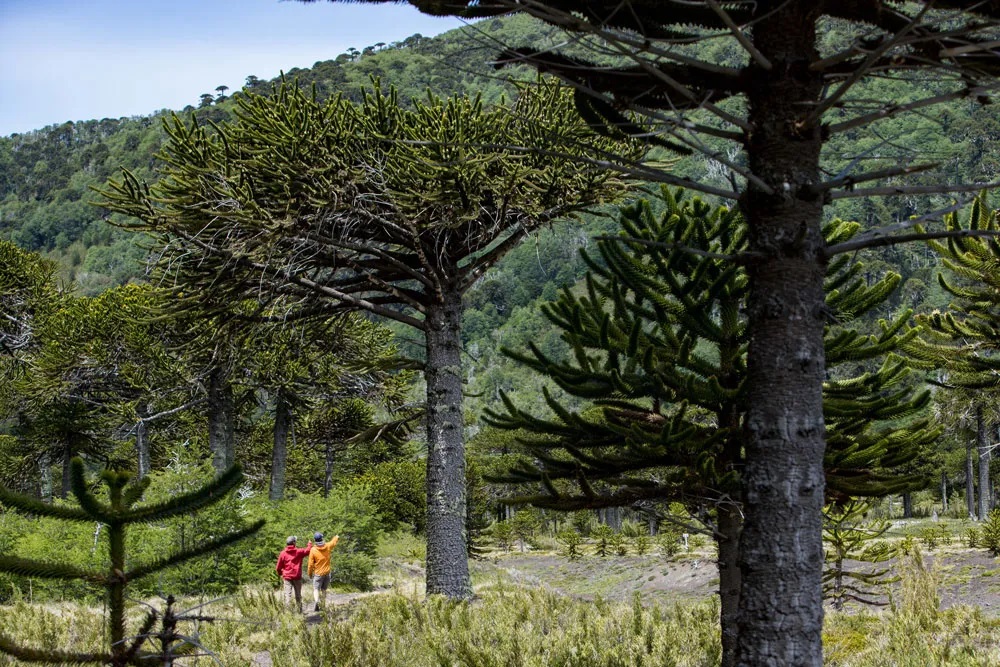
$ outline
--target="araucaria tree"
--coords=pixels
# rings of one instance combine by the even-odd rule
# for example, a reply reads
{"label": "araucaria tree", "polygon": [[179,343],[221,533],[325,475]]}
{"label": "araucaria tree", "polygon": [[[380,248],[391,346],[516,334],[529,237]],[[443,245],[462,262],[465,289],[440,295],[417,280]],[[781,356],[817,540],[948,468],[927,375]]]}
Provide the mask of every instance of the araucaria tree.
{"label": "araucaria tree", "polygon": [[592,166],[610,152],[628,150],[627,145],[595,135],[576,113],[568,90],[546,82],[526,88],[513,105],[485,109],[478,99],[429,97],[407,108],[377,84],[357,107],[340,97],[322,103],[291,84],[282,86],[275,96],[239,95],[236,122],[213,128],[172,120],[158,184],[148,186],[127,173],[104,192],[102,205],[140,220],[132,226],[161,235],[165,261],[186,263],[185,278],[208,309],[248,298],[270,303],[279,298],[293,305],[288,318],[361,308],[421,331],[425,344],[428,521],[427,592],[461,598],[471,595],[465,532],[466,500],[460,345],[462,296],[484,272],[526,236],[545,224],[619,194],[624,184],[610,172]]}
{"label": "araucaria tree", "polygon": [[126,552],[126,534],[130,526],[153,523],[196,511],[219,501],[243,480],[239,467],[234,467],[202,487],[157,504],[137,505],[149,484],[149,477],[133,482],[132,473],[106,470],[100,475],[107,488],[106,500],[99,499],[92,491],[86,478],[82,459],[74,458],[71,465],[72,488],[78,507],[45,504],[32,497],[13,493],[0,486],[0,501],[7,507],[31,514],[70,521],[97,523],[107,527],[107,569],[103,571],[84,569],[61,562],[25,558],[8,555],[0,556],[0,571],[24,576],[62,580],[82,580],[104,589],[108,620],[108,650],[104,652],[77,652],[27,647],[15,643],[8,637],[0,635],[0,651],[26,662],[65,665],[97,664],[115,667],[152,664],[158,657],[162,661],[165,657],[148,648],[154,624],[163,617],[156,609],[148,612],[135,636],[126,636],[126,592],[128,584],[157,573],[166,568],[221,549],[255,533],[264,525],[261,520],[242,529],[218,536],[202,544],[144,563],[129,562]]}
{"label": "araucaria tree", "polygon": [[[712,158],[733,173],[731,188],[712,185],[695,172],[675,175],[649,165],[623,164],[621,168],[654,180],[698,189],[737,201],[749,227],[748,251],[741,256],[750,273],[746,465],[743,477],[744,529],[739,664],[750,666],[773,664],[815,666],[822,664],[822,534],[824,427],[822,402],[825,265],[831,256],[849,249],[903,240],[898,226],[865,231],[847,243],[828,245],[820,232],[824,207],[835,199],[890,194],[916,195],[962,188],[934,178],[934,165],[907,151],[891,154],[898,131],[891,119],[955,100],[984,101],[996,87],[1000,60],[995,51],[1000,5],[976,0],[733,0],[408,0],[423,12],[477,18],[521,11],[571,34],[548,45],[513,45],[497,56],[503,61],[529,65],[558,76],[576,88],[577,107],[596,126],[656,136]],[[884,148],[875,167],[850,145],[865,136]],[[880,76],[893,81],[892,95],[873,95],[869,84]],[[731,60],[698,48],[729,39]],[[655,127],[637,127],[629,111],[645,116]],[[909,186],[906,180],[919,172],[922,182]],[[834,26],[838,38],[825,39]]]}
{"label": "araucaria tree", "polygon": [[[584,253],[589,269],[585,295],[567,290],[544,310],[571,348],[565,360],[549,358],[537,348],[516,357],[557,383],[567,394],[588,400],[595,407],[573,413],[549,397],[552,418],[540,418],[518,408],[505,396],[506,413],[491,412],[487,419],[500,428],[517,429],[534,465],[515,468],[505,480],[548,491],[520,500],[564,510],[621,506],[652,510],[667,502],[681,502],[707,525],[718,545],[723,667],[735,665],[740,575],[741,527],[740,476],[746,462],[744,444],[748,409],[747,362],[747,272],[723,258],[745,249],[747,226],[737,211],[675,196],[664,187],[661,197],[642,201],[621,211],[621,236],[599,241],[596,260]],[[867,285],[864,266],[842,254],[828,266],[825,350],[829,378],[824,384],[824,414],[827,428],[826,475],[827,497],[840,504],[855,495],[876,496],[918,488],[927,481],[905,469],[939,433],[920,412],[930,400],[903,362],[891,353],[917,333],[907,327],[907,311],[865,333],[860,320],[884,303],[900,280],[893,272]],[[859,226],[836,220],[826,228],[827,239],[848,240]],[[693,254],[686,244],[704,249]]]}
{"label": "araucaria tree", "polygon": [[[986,195],[981,195],[973,202],[964,225],[958,211],[948,215],[945,224],[958,235],[945,241],[931,241],[930,244],[942,259],[943,269],[938,275],[940,285],[953,297],[948,310],[922,315],[919,319],[926,334],[908,346],[908,351],[927,368],[934,369],[938,376],[936,382],[946,388],[972,390],[977,436],[979,493],[976,514],[980,520],[985,520],[991,510],[989,473],[992,447],[988,440],[985,406],[995,402],[1000,383],[1000,277],[996,269],[1000,260],[1000,245],[996,237],[986,238],[974,236],[977,231],[999,234],[998,212],[989,208]],[[967,484],[970,516],[973,514],[972,494],[973,486],[970,479]],[[972,466],[970,457],[967,473],[971,479]]]}

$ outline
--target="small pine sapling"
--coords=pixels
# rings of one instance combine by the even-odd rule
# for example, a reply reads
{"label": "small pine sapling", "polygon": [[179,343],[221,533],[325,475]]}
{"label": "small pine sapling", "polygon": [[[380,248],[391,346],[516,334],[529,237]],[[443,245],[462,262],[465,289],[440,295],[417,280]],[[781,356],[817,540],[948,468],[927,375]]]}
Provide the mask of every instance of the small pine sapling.
{"label": "small pine sapling", "polygon": [[866,502],[854,499],[844,505],[828,507],[824,514],[824,540],[826,547],[826,565],[823,575],[823,586],[824,598],[832,601],[835,608],[840,611],[849,599],[867,605],[883,606],[887,603],[878,599],[889,584],[899,580],[890,574],[891,568],[883,564],[897,556],[898,550],[879,538],[889,529],[890,525],[887,521],[865,521],[865,516],[871,506]]}
{"label": "small pine sapling", "polygon": [[617,556],[626,556],[628,552],[628,542],[624,535],[620,532],[612,532],[608,541],[609,546],[613,554]]}
{"label": "small pine sapling", "polygon": [[27,514],[88,523],[97,522],[107,527],[108,569],[104,571],[83,568],[68,564],[6,555],[0,557],[0,571],[23,576],[64,580],[82,580],[104,589],[108,615],[108,652],[76,652],[19,646],[9,637],[0,635],[0,651],[23,661],[50,664],[95,664],[122,667],[129,665],[148,665],[163,657],[159,652],[144,650],[143,645],[155,635],[152,630],[162,615],[155,609],[148,612],[136,634],[126,638],[125,609],[126,589],[129,584],[154,574],[168,567],[217,551],[257,532],[265,522],[258,521],[249,526],[144,564],[129,563],[125,550],[127,527],[136,524],[151,524],[170,518],[195,512],[219,501],[243,480],[242,470],[236,465],[200,488],[157,504],[135,507],[149,485],[149,477],[132,482],[132,473],[106,470],[100,475],[108,490],[108,502],[101,502],[88,488],[82,459],[74,458],[71,463],[71,489],[80,507],[50,505],[32,497],[15,493],[0,486],[0,504]]}
{"label": "small pine sapling", "polygon": [[556,537],[562,547],[561,552],[565,557],[571,561],[579,560],[583,555],[580,548],[583,542],[583,537],[576,529],[569,527],[560,531]]}
{"label": "small pine sapling", "polygon": [[971,526],[965,531],[966,543],[969,548],[974,549],[979,547],[982,539],[980,530],[976,526]]}
{"label": "small pine sapling", "polygon": [[989,550],[993,556],[1000,556],[1000,509],[993,509],[989,513],[980,530],[981,539],[980,546]]}
{"label": "small pine sapling", "polygon": [[612,548],[611,542],[615,533],[612,528],[605,524],[600,524],[591,531],[591,536],[594,540],[595,555],[602,557],[606,557],[611,552]]}
{"label": "small pine sapling", "polygon": [[643,556],[649,553],[652,547],[652,541],[649,535],[645,534],[639,534],[632,538],[631,544],[636,555]]}
{"label": "small pine sapling", "polygon": [[499,521],[491,525],[488,532],[496,543],[497,547],[506,553],[510,552],[513,544],[513,529],[512,524],[508,521]]}
{"label": "small pine sapling", "polygon": [[541,520],[535,512],[526,509],[516,512],[511,521],[511,525],[513,536],[518,542],[520,551],[524,553],[526,545],[532,545],[536,534],[541,527]]}

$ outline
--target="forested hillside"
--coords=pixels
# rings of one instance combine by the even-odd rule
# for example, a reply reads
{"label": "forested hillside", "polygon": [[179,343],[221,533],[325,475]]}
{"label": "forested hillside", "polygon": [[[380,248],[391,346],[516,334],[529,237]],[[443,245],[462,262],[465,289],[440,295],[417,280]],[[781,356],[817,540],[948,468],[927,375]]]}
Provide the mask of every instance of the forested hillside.
{"label": "forested hillside", "polygon": [[[723,664],[734,664],[741,556],[752,441],[753,284],[766,261],[799,252],[807,223],[760,251],[744,193],[754,170],[724,144],[750,140],[718,120],[747,112],[729,98],[715,120],[700,106],[690,114],[706,138],[692,151],[665,141],[648,153],[642,128],[609,109],[588,111],[574,92],[521,67],[493,68],[498,46],[544,47],[558,38],[543,24],[518,16],[486,20],[438,37],[375,44],[263,81],[249,72],[243,90],[215,89],[184,109],[138,117],[71,122],[0,140],[0,502],[30,515],[0,522],[0,582],[17,595],[94,597],[87,583],[101,582],[110,592],[114,650],[124,651],[123,592],[227,593],[270,576],[273,546],[306,529],[344,538],[334,554],[336,581],[345,588],[370,589],[380,540],[418,543],[427,592],[468,599],[473,590],[465,556],[533,545],[541,532],[573,562],[585,543],[600,557],[660,551],[706,554],[718,565],[716,621],[720,617]],[[805,369],[816,358],[821,398],[820,430],[822,467],[808,493],[822,496],[826,559],[822,593],[838,610],[858,595],[882,601],[894,579],[878,567],[854,590],[844,560],[873,565],[920,556],[888,520],[928,516],[927,547],[965,528],[969,548],[1000,552],[1000,512],[994,511],[998,468],[991,453],[1000,418],[990,394],[997,374],[999,215],[987,195],[961,203],[939,181],[986,184],[1000,177],[1000,124],[992,107],[957,97],[937,112],[891,116],[876,132],[847,129],[822,142],[822,176],[831,189],[810,197],[826,217],[813,261],[826,276],[809,320],[824,333],[812,355],[802,346],[784,355]],[[824,118],[845,125],[888,100],[901,107],[939,92],[913,80],[874,77],[855,86],[850,113],[835,104]],[[853,239],[932,212],[951,237],[894,245]],[[729,36],[679,48],[690,57],[737,70],[755,56]],[[603,168],[616,153],[626,162],[641,155],[679,183],[706,185],[698,195]],[[822,25],[822,52],[852,49],[845,22]],[[59,540],[72,544],[58,578],[28,557],[55,549]],[[852,173],[874,172],[884,198],[853,197]],[[99,468],[129,472],[103,474],[105,489],[89,480]],[[127,542],[116,512],[136,524]],[[113,574],[100,573],[106,541]],[[124,551],[145,564],[127,572]],[[730,210],[714,192],[746,204]],[[240,553],[219,547],[246,538]]]}
{"label": "forested hillside", "polygon": [[[0,237],[55,261],[59,277],[80,295],[96,295],[110,287],[143,278],[147,252],[141,235],[127,233],[108,223],[115,218],[87,202],[94,200],[91,188],[102,185],[124,167],[140,178],[151,178],[165,134],[161,123],[173,112],[165,109],[150,116],[73,122],[0,139]],[[561,287],[574,284],[585,272],[577,250],[588,245],[595,234],[613,232],[617,226],[612,217],[589,217],[587,224],[558,223],[515,249],[469,293],[463,335],[467,353],[470,414],[477,415],[505,390],[524,400],[540,401],[540,380],[519,368],[498,352],[501,345],[519,350],[530,340],[551,354],[560,348],[557,331],[545,321],[537,307],[538,300],[553,300]],[[392,44],[377,43],[285,74],[286,79],[313,90],[320,99],[341,93],[356,100],[374,77],[398,89],[401,99],[421,98],[430,90],[441,96],[453,93],[480,94],[488,104],[514,92],[506,80],[511,71],[495,72],[487,62],[498,44],[544,44],[552,30],[523,16],[487,20],[431,39],[416,35]],[[881,142],[841,152],[873,165],[885,165],[911,155],[943,162],[956,181],[991,181],[1000,170],[992,145],[1000,135],[1000,125],[992,108],[958,102],[938,116],[892,121],[911,125],[898,129],[908,141]],[[921,244],[912,244],[866,253],[865,262],[870,278],[892,270],[902,273],[901,285],[878,314],[885,316],[908,304],[924,311],[945,305],[947,299],[935,277],[937,256]],[[835,208],[841,217],[866,224],[885,223],[918,213],[915,200],[899,197],[880,201],[846,200]],[[221,90],[175,112],[207,123],[231,120],[236,92]],[[723,166],[701,157],[688,157],[677,163],[677,173],[722,181],[730,176]],[[739,50],[718,41],[713,55],[721,62],[739,58]],[[246,91],[267,91],[276,84],[247,73]],[[873,97],[893,96],[893,82],[884,81],[871,91]],[[840,38],[834,24],[826,37],[832,42]],[[404,351],[414,352],[404,336],[399,342]]]}

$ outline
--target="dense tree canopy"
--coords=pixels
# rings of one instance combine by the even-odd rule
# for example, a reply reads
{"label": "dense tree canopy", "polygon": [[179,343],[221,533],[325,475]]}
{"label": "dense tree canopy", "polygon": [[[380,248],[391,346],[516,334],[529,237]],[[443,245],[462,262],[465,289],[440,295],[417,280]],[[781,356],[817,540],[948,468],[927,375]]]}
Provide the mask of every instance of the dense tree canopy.
{"label": "dense tree canopy", "polygon": [[401,105],[394,90],[375,86],[357,106],[341,96],[323,103],[294,86],[282,86],[273,96],[245,95],[238,100],[237,122],[211,129],[173,119],[160,180],[150,187],[128,171],[103,192],[103,206],[139,220],[128,225],[160,236],[164,262],[174,267],[180,281],[198,294],[199,308],[206,313],[225,313],[231,303],[252,300],[267,308],[286,306],[288,318],[363,309],[418,330],[424,337],[427,395],[428,591],[462,598],[470,594],[465,542],[464,449],[460,349],[463,294],[528,234],[559,218],[618,195],[625,185],[601,165],[607,152],[636,151],[635,145],[598,137],[576,115],[567,90],[542,80],[536,86],[525,86],[514,104],[485,108],[479,98],[430,96],[409,109]]}

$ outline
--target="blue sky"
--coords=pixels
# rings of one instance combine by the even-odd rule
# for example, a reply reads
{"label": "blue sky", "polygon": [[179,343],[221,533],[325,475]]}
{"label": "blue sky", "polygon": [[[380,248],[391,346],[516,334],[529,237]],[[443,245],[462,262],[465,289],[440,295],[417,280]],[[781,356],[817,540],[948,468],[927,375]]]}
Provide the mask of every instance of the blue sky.
{"label": "blue sky", "polygon": [[213,93],[219,84],[238,90],[250,74],[266,80],[295,67],[308,67],[317,61],[330,59],[352,47],[359,49],[380,42],[390,43],[419,32],[428,37],[462,25],[458,20],[423,15],[405,4],[366,5],[319,2],[311,4],[273,0],[0,0],[0,137],[61,122],[149,114],[161,109],[180,109],[189,104],[197,105],[201,93]]}

